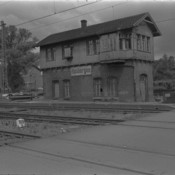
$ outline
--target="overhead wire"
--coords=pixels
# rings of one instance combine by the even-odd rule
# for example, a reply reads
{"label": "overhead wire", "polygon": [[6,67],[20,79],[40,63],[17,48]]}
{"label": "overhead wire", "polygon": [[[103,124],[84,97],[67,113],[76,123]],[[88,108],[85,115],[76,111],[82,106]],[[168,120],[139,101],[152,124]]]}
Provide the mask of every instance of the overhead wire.
{"label": "overhead wire", "polygon": [[[47,15],[37,18],[27,21],[20,23],[14,26],[17,26],[15,27],[22,25],[33,22],[39,20],[53,16],[59,14],[67,12],[73,10],[83,7],[102,1],[103,0],[97,0],[97,1],[86,4],[81,5],[76,7],[70,8],[62,11],[56,12],[55,1],[55,0],[54,1],[54,13]],[[32,28],[29,30],[38,29],[42,27],[45,27],[59,23],[73,19],[79,17],[84,16],[89,14],[98,12],[109,8],[113,8],[116,6],[121,5],[129,2],[127,0],[126,2],[114,4],[114,5],[107,7],[97,10],[92,11],[79,15],[73,17],[58,21],[58,22],[51,23],[37,27]],[[175,19],[175,18],[171,18],[167,19],[158,21],[154,21],[157,23],[161,23],[170,21],[174,21]],[[8,3],[12,2],[13,1],[10,1],[0,4],[0,7],[7,4]],[[113,13],[114,13],[114,9],[113,9]]]}
{"label": "overhead wire", "polygon": [[58,12],[54,11],[54,13],[47,15],[37,18],[27,21],[20,23],[14,26],[17,26],[15,27],[22,25],[33,22],[37,20],[39,20],[53,16],[59,14],[67,12],[73,10],[83,7],[93,4],[97,3],[98,2],[102,0],[99,0],[97,1],[86,4],[80,5],[81,6],[74,7],[61,11]]}
{"label": "overhead wire", "polygon": [[115,6],[122,5],[128,2],[124,2],[122,3],[118,3],[108,7],[102,8],[98,10],[91,11],[80,15],[74,16],[70,18],[65,19],[52,23],[51,23],[37,27],[30,28],[29,30],[38,29],[42,27],[45,27],[56,24],[70,20],[78,17],[84,16],[89,14],[98,12],[104,10],[108,9],[112,7],[114,8]]}
{"label": "overhead wire", "polygon": [[[56,24],[70,20],[76,18],[87,15],[93,13],[97,13],[97,12],[111,8],[113,8],[113,14],[114,12],[114,7],[120,5],[122,5],[129,2],[124,2],[122,3],[118,3],[111,6],[107,7],[97,10],[92,11],[79,15],[78,15],[65,19],[55,22],[44,25],[37,27],[30,28],[29,30],[37,30],[37,29],[45,27]],[[159,21],[154,21],[157,23],[161,23],[170,21],[175,20],[175,18],[170,18],[168,19],[163,20]],[[114,14],[113,15],[114,17]]]}
{"label": "overhead wire", "polygon": [[158,21],[154,21],[157,23],[161,23],[170,21],[174,21],[175,19],[175,18],[169,18],[167,19]]}

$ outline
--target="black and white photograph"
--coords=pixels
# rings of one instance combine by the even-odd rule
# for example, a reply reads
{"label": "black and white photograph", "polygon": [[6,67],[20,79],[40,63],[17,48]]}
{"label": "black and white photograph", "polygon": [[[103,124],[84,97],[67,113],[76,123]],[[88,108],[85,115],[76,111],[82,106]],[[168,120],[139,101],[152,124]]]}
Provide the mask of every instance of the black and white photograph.
{"label": "black and white photograph", "polygon": [[0,175],[175,175],[175,0],[170,0],[59,0],[0,0]]}

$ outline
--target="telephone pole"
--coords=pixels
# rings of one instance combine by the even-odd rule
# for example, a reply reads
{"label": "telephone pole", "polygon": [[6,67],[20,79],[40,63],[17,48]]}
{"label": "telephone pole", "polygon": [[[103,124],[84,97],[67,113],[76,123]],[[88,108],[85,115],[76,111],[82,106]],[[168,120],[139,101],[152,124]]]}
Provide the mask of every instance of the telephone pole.
{"label": "telephone pole", "polygon": [[1,26],[2,34],[1,38],[2,37],[1,49],[3,50],[1,50],[2,54],[2,85],[3,93],[6,93],[8,90],[8,84],[7,69],[7,63],[5,51],[6,51],[5,36],[5,27],[6,23],[5,25],[4,21],[1,21]]}

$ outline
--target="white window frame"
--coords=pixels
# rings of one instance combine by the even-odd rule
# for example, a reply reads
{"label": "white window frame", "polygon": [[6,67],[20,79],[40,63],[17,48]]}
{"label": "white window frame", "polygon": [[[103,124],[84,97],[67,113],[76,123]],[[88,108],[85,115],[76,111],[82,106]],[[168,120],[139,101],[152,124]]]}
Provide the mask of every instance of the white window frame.
{"label": "white window frame", "polygon": [[132,43],[130,42],[132,41],[131,37],[132,39],[131,35],[132,37],[131,33],[120,33],[119,36],[119,44],[120,50],[131,50],[132,48]]}
{"label": "white window frame", "polygon": [[70,58],[74,57],[73,56],[73,44],[64,44],[63,47],[63,59]]}
{"label": "white window frame", "polygon": [[100,50],[99,43],[99,39],[98,38],[95,38],[87,40],[86,44],[87,42],[86,46],[87,44],[87,55],[92,56],[90,55],[95,55],[99,54]]}

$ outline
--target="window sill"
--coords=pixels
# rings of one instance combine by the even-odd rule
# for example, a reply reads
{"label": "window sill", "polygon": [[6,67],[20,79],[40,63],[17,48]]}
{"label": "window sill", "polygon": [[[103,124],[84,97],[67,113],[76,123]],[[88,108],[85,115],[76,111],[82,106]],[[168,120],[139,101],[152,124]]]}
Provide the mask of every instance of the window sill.
{"label": "window sill", "polygon": [[63,59],[72,59],[73,58],[73,54],[72,56],[63,56]]}
{"label": "window sill", "polygon": [[93,100],[103,100],[105,98],[103,97],[93,97]]}

